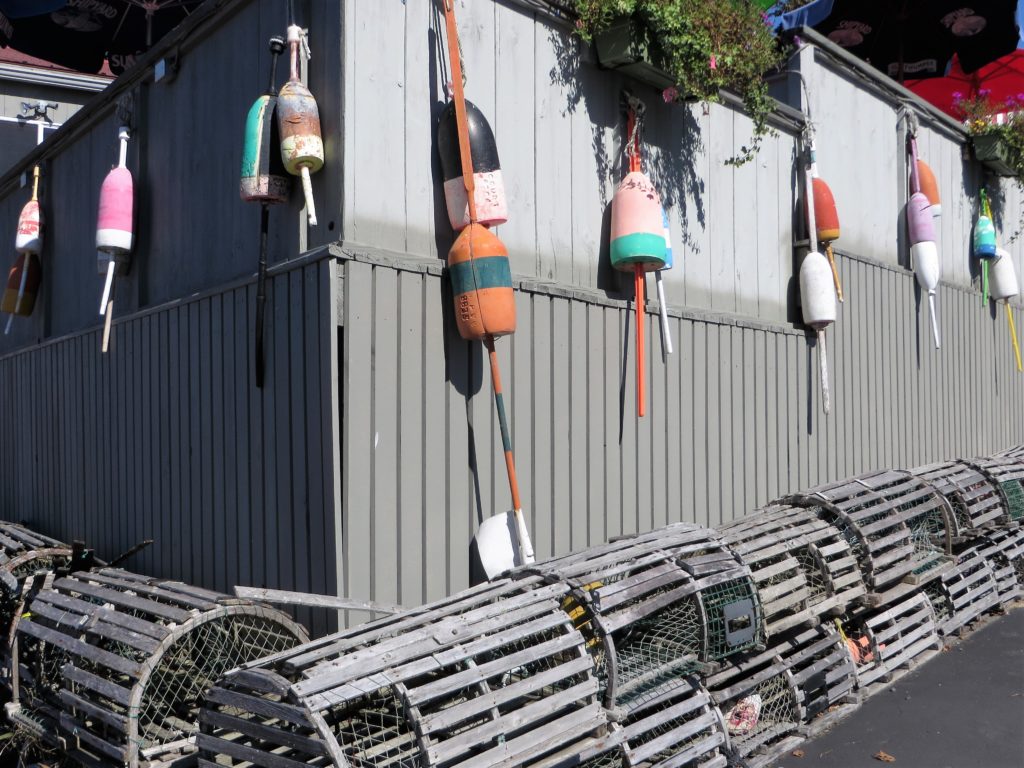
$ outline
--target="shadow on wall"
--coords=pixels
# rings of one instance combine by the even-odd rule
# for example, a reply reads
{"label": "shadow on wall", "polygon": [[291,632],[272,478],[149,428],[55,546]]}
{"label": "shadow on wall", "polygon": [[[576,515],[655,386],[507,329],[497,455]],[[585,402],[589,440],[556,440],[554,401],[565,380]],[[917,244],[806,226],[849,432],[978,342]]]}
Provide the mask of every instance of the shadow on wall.
{"label": "shadow on wall", "polygon": [[585,43],[575,35],[551,28],[548,39],[556,54],[557,63],[550,72],[551,81],[565,88],[566,100],[562,115],[574,115],[582,102],[591,128],[591,145],[595,160],[595,180],[604,207],[598,287],[613,299],[633,295],[632,279],[622,279],[621,275],[610,268],[607,254],[611,198],[618,183],[629,169],[624,149],[626,114],[622,99],[622,90],[627,87],[644,102],[647,108],[643,138],[644,148],[644,171],[651,177],[661,196],[665,208],[679,207],[683,231],[683,246],[688,250],[698,248],[695,228],[706,229],[704,201],[705,181],[697,171],[696,158],[705,157],[700,126],[693,111],[702,107],[685,104],[665,104],[657,91],[597,67],[584,59]]}

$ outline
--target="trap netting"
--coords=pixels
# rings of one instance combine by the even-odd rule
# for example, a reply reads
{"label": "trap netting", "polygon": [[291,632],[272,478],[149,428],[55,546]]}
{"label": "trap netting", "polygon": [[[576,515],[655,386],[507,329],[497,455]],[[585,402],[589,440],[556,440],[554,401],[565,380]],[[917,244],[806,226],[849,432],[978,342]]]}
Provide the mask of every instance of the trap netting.
{"label": "trap netting", "polygon": [[934,612],[928,597],[921,591],[917,591],[895,603],[851,619],[846,628],[851,655],[855,663],[858,688],[867,696],[884,689],[886,685],[930,658],[941,650],[942,642],[938,635]]}
{"label": "trap netting", "polygon": [[207,687],[237,665],[295,646],[307,638],[305,631],[280,611],[181,583],[159,580],[110,568],[58,578],[33,596],[26,612],[17,618],[14,647],[18,693],[12,718],[33,725],[37,738],[47,743],[66,743],[68,756],[83,764],[103,759],[133,767],[194,750],[199,698]]}
{"label": "trap netting", "polygon": [[1007,523],[1018,522],[1024,520],[1024,458],[1007,456],[987,457],[976,458],[964,461],[999,486],[1006,512],[1005,519]]}
{"label": "trap netting", "polygon": [[794,506],[769,506],[719,528],[730,549],[751,569],[765,616],[766,631],[770,635],[780,633],[832,611],[842,611],[849,604],[862,597],[866,591],[856,559],[848,542],[813,510]]}
{"label": "trap netting", "polygon": [[642,766],[691,766],[695,768],[725,768],[727,760],[723,751],[728,741],[720,711],[713,704],[707,691],[696,677],[680,678],[622,718],[611,724],[609,733],[600,746],[579,756],[580,763],[568,763],[583,768],[630,768]]}
{"label": "trap netting", "polygon": [[990,610],[1000,605],[999,587],[992,569],[987,561],[974,547],[967,549],[958,556],[953,567],[934,580],[925,585],[924,590],[932,605],[939,634],[950,634]]}
{"label": "trap netting", "polygon": [[952,516],[942,496],[924,482],[903,471],[882,471],[820,487],[786,498],[785,503],[816,509],[823,519],[833,525],[850,545],[858,561],[867,587],[875,593],[891,591],[885,600],[892,599],[892,589],[905,582],[900,589],[909,591],[912,586],[936,577],[951,560],[939,541],[948,541],[949,520]]}
{"label": "trap netting", "polygon": [[834,629],[825,625],[790,631],[774,638],[767,649],[734,658],[717,673],[708,678],[707,685],[725,720],[734,759],[750,766],[775,765],[774,761],[801,741],[827,718],[828,722],[848,714],[858,703],[853,693],[855,685],[855,670],[842,638]]}
{"label": "trap netting", "polygon": [[912,474],[934,487],[948,502],[953,513],[951,534],[955,537],[973,536],[977,531],[1005,521],[1007,517],[1002,495],[997,483],[969,463],[961,461],[950,461],[925,466],[910,470]]}
{"label": "trap netting", "polygon": [[598,681],[585,638],[562,606],[567,587],[522,575],[522,579],[498,581],[411,612],[346,631],[254,663],[223,679],[208,692],[201,715],[200,757],[223,766],[270,765],[348,765],[363,768],[425,768],[429,766],[486,768],[499,765],[548,766],[587,748],[608,730],[607,713],[599,701]]}

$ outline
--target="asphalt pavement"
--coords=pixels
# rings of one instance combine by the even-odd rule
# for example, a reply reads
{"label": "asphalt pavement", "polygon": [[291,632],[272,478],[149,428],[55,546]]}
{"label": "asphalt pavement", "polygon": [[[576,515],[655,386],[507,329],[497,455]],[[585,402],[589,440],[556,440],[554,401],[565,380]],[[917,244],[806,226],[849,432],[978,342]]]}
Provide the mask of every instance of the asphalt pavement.
{"label": "asphalt pavement", "polygon": [[[916,670],[866,701],[855,713],[828,732],[801,745],[802,756],[787,754],[775,762],[772,768],[879,768],[888,764],[896,768],[1024,768],[1024,608],[1020,604],[1007,615],[994,618]],[[881,751],[895,759],[891,763],[875,757]]]}

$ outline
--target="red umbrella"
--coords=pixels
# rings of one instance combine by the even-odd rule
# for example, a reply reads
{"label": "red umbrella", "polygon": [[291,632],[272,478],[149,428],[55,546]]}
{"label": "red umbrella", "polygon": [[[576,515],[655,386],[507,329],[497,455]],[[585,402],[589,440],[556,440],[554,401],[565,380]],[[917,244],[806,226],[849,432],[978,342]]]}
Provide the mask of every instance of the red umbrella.
{"label": "red umbrella", "polygon": [[905,81],[905,85],[916,94],[957,119],[963,117],[956,105],[959,100],[984,96],[995,106],[1024,102],[1024,49],[1017,49],[969,74],[965,73],[958,59],[954,57],[948,74],[944,77]]}

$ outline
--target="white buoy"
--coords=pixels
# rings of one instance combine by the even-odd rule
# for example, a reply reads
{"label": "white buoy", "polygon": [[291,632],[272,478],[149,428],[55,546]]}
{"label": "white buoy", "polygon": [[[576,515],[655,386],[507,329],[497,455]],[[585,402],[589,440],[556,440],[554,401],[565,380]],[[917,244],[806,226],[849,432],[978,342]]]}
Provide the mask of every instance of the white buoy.
{"label": "white buoy", "polygon": [[996,256],[991,265],[989,279],[990,296],[996,300],[1007,300],[1019,295],[1019,287],[1011,255],[1002,248],[997,248]]}
{"label": "white buoy", "polygon": [[928,295],[929,311],[936,349],[940,349],[940,340],[935,309],[935,298],[940,276],[940,264],[937,246],[934,241],[923,241],[911,245],[911,256],[917,281],[921,288]]}

